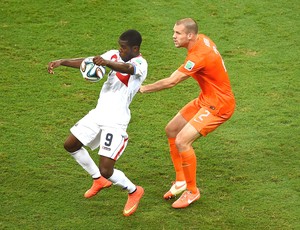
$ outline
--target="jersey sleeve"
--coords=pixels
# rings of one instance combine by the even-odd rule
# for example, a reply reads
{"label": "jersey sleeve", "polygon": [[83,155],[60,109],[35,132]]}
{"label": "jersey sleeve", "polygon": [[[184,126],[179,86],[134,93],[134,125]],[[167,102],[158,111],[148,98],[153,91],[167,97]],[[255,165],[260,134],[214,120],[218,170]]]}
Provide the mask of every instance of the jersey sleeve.
{"label": "jersey sleeve", "polygon": [[134,70],[134,75],[138,76],[136,77],[141,77],[147,75],[147,68],[148,68],[146,60],[140,56],[135,58],[134,58],[130,60],[130,62],[133,66],[135,71]]}
{"label": "jersey sleeve", "polygon": [[188,55],[186,59],[185,60],[184,64],[181,65],[178,69],[178,71],[182,72],[189,76],[194,74],[195,73],[200,71],[204,68],[205,64],[204,62],[204,58],[198,55]]}

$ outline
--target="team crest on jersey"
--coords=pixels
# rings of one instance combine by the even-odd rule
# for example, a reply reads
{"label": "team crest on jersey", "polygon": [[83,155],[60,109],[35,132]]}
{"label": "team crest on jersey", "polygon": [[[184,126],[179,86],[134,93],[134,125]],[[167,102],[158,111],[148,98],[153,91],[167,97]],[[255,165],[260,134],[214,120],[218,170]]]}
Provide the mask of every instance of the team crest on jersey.
{"label": "team crest on jersey", "polygon": [[189,71],[191,71],[195,65],[195,63],[189,60],[190,61],[187,61],[184,67],[186,69]]}
{"label": "team crest on jersey", "polygon": [[142,64],[142,61],[139,59],[137,59],[134,61],[140,65]]}

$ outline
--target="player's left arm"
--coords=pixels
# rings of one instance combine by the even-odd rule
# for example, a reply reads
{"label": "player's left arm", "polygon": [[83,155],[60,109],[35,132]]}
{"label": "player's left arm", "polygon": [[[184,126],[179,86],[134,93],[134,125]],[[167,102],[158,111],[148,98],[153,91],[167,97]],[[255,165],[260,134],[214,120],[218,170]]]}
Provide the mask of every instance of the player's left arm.
{"label": "player's left arm", "polygon": [[126,73],[131,75],[135,74],[135,69],[133,65],[129,63],[125,63],[112,61],[108,60],[105,59],[100,56],[96,56],[95,58],[94,56],[93,62],[97,65],[106,66],[113,70],[117,72]]}
{"label": "player's left arm", "polygon": [[140,87],[139,91],[142,93],[147,93],[154,92],[173,87],[179,83],[189,78],[190,76],[187,75],[177,70],[173,72],[170,77],[166,78],[163,79],[151,84],[145,85]]}

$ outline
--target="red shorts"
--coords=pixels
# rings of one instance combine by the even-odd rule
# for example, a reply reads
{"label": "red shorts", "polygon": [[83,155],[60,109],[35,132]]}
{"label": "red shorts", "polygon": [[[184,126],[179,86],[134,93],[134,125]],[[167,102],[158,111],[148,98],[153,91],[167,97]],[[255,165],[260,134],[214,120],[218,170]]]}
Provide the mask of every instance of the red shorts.
{"label": "red shorts", "polygon": [[201,107],[198,98],[196,98],[183,107],[180,111],[180,113],[184,118],[186,120],[202,135],[205,136],[209,133],[213,131],[230,118],[230,117],[226,116],[226,118],[218,116],[212,114],[209,109],[205,107]]}

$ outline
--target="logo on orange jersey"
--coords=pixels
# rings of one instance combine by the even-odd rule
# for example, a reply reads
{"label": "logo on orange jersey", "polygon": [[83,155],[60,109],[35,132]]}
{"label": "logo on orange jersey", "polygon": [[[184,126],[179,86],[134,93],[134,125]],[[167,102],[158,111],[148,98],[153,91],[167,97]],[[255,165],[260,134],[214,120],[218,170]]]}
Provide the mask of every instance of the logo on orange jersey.
{"label": "logo on orange jersey", "polygon": [[184,68],[188,70],[189,71],[191,71],[195,65],[195,63],[189,60],[188,60],[185,65]]}

